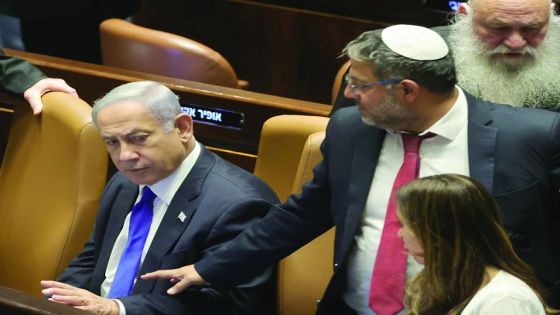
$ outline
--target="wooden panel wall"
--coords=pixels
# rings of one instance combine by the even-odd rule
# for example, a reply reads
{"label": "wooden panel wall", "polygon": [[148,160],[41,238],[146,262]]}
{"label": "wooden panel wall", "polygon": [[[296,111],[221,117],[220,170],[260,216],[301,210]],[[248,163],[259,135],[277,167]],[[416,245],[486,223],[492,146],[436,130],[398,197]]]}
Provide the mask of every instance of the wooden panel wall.
{"label": "wooden panel wall", "polygon": [[[222,53],[231,63],[241,78],[250,81],[252,90],[263,93],[330,104],[330,90],[335,74],[344,61],[337,58],[345,44],[364,31],[378,28],[395,23],[409,23],[427,25],[443,24],[445,20],[445,14],[422,9],[422,0],[389,1],[385,0],[346,0],[342,1],[322,0],[291,1],[285,0],[267,0],[257,1],[235,0],[208,0],[201,4],[195,5],[193,1],[177,0],[143,0],[142,8],[135,18],[135,23],[148,27],[179,34],[202,42]],[[263,2],[291,4],[301,7],[318,8],[324,4],[337,14],[314,11]],[[360,18],[340,15],[362,13]]]}
{"label": "wooden panel wall", "polygon": [[[49,76],[63,78],[78,91],[80,97],[90,104],[109,90],[123,83],[140,80],[151,80],[164,83],[174,91],[184,103],[189,103],[211,108],[222,109],[244,114],[244,126],[239,130],[198,123],[195,126],[195,135],[198,140],[232,162],[248,170],[252,171],[256,158],[259,138],[263,123],[270,117],[283,114],[318,115],[327,117],[331,107],[325,104],[315,103],[211,85],[136,72],[58,58],[10,50],[6,53],[24,58],[37,66]],[[5,92],[0,92],[0,104],[17,110],[18,106],[28,106],[22,98],[17,98]],[[5,126],[9,124],[10,114],[5,112],[0,117],[0,125]],[[6,130],[1,131],[0,140],[5,137]],[[5,144],[0,143],[2,149]]]}

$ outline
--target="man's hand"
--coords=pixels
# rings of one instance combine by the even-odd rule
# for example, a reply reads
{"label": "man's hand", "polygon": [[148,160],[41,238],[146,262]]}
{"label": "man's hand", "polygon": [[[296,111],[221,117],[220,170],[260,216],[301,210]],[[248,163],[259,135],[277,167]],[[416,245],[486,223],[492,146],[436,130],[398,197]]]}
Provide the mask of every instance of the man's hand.
{"label": "man's hand", "polygon": [[115,301],[98,296],[86,290],[74,287],[70,285],[55,281],[41,281],[41,285],[46,289],[42,289],[42,294],[47,297],[51,301],[72,306],[76,308],[89,311],[101,315],[119,315],[119,306]]}
{"label": "man's hand", "polygon": [[193,265],[189,265],[177,269],[165,270],[161,270],[141,275],[141,278],[145,280],[158,278],[161,279],[170,279],[171,282],[176,284],[174,286],[167,290],[168,295],[172,295],[177,294],[183,291],[190,286],[195,285],[199,285],[206,284],[206,281],[198,274]]}
{"label": "man's hand", "polygon": [[33,111],[33,115],[39,115],[42,111],[43,105],[41,101],[41,96],[46,93],[52,91],[66,92],[73,95],[78,96],[76,90],[68,85],[65,81],[61,79],[46,78],[37,82],[29,88],[24,92],[24,97],[30,105]]}

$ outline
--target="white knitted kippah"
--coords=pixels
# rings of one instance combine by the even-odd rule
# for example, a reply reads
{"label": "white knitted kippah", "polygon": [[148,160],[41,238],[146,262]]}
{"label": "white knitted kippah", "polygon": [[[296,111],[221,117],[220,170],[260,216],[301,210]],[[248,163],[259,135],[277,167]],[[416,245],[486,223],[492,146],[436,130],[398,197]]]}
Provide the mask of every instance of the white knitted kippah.
{"label": "white knitted kippah", "polygon": [[387,27],[382,31],[381,36],[384,43],[394,52],[405,57],[416,60],[435,60],[443,58],[449,53],[449,49],[443,38],[437,33],[429,28],[413,25],[400,24]]}

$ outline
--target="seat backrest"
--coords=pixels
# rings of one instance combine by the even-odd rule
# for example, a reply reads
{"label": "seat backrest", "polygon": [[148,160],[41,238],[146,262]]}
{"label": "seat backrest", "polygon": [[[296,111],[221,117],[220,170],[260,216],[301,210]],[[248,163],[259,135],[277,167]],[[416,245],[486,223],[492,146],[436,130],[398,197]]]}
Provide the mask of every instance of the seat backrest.
{"label": "seat backrest", "polygon": [[340,92],[344,92],[340,90],[341,86],[344,79],[344,77],[350,66],[350,60],[348,60],[340,67],[335,77],[331,90],[331,105],[335,105],[334,104]]}
{"label": "seat backrest", "polygon": [[[278,315],[312,315],[316,313],[318,302],[325,290],[333,272],[332,265],[334,250],[334,227],[311,242],[296,251],[279,262],[278,267],[277,295]],[[310,135],[304,145],[293,186],[293,191],[296,193],[300,191],[303,184],[312,178],[312,169],[322,158],[319,148],[325,133],[321,131]]]}
{"label": "seat backrest", "polygon": [[103,64],[110,66],[205,83],[236,88],[244,88],[245,81],[239,81],[235,72],[226,59],[217,52],[202,44],[187,38],[173,34],[142,27],[120,19],[107,19],[100,24],[100,33]]}
{"label": "seat backrest", "polygon": [[79,98],[64,93],[54,92],[43,95],[44,110],[41,116],[33,116],[28,106],[20,106],[15,111],[0,174],[0,285],[39,295],[40,289],[39,280],[54,279],[80,251],[92,230],[101,193],[106,182],[108,157],[105,147],[97,131],[91,123],[91,107]]}
{"label": "seat backrest", "polygon": [[254,173],[268,184],[275,192],[281,201],[285,201],[292,191],[295,176],[297,172],[302,150],[306,142],[309,135],[315,132],[324,130],[329,119],[327,117],[299,115],[280,115],[268,119],[263,125],[260,137],[256,163]]}

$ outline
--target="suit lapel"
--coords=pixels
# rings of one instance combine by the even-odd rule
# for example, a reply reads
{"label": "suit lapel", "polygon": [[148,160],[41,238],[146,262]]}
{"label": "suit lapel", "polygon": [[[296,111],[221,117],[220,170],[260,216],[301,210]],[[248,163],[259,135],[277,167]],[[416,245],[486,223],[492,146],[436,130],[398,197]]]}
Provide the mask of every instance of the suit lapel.
{"label": "suit lapel", "polygon": [[492,120],[491,114],[492,104],[481,101],[466,93],[465,93],[469,107],[468,130],[468,140],[469,162],[470,176],[478,180],[485,186],[488,191],[492,192],[494,179],[496,137],[497,137],[498,128],[491,126]]}
{"label": "suit lapel", "polygon": [[[183,182],[174,196],[159,226],[139,272],[141,274],[159,269],[165,256],[170,253],[181,236],[184,232],[197,209],[199,201],[198,197],[201,193],[204,182],[208,174],[214,165],[216,159],[210,152],[202,148],[201,153],[197,161]],[[133,293],[146,293],[151,291],[155,283],[155,280],[145,280],[138,279],[136,284],[133,289]],[[178,217],[182,216],[183,220]]]}
{"label": "suit lapel", "polygon": [[358,134],[353,156],[350,183],[348,195],[349,205],[346,213],[340,256],[341,260],[345,258],[348,251],[351,247],[357,229],[359,225],[368,195],[377,162],[386,132],[377,128],[365,127],[362,132]]}

